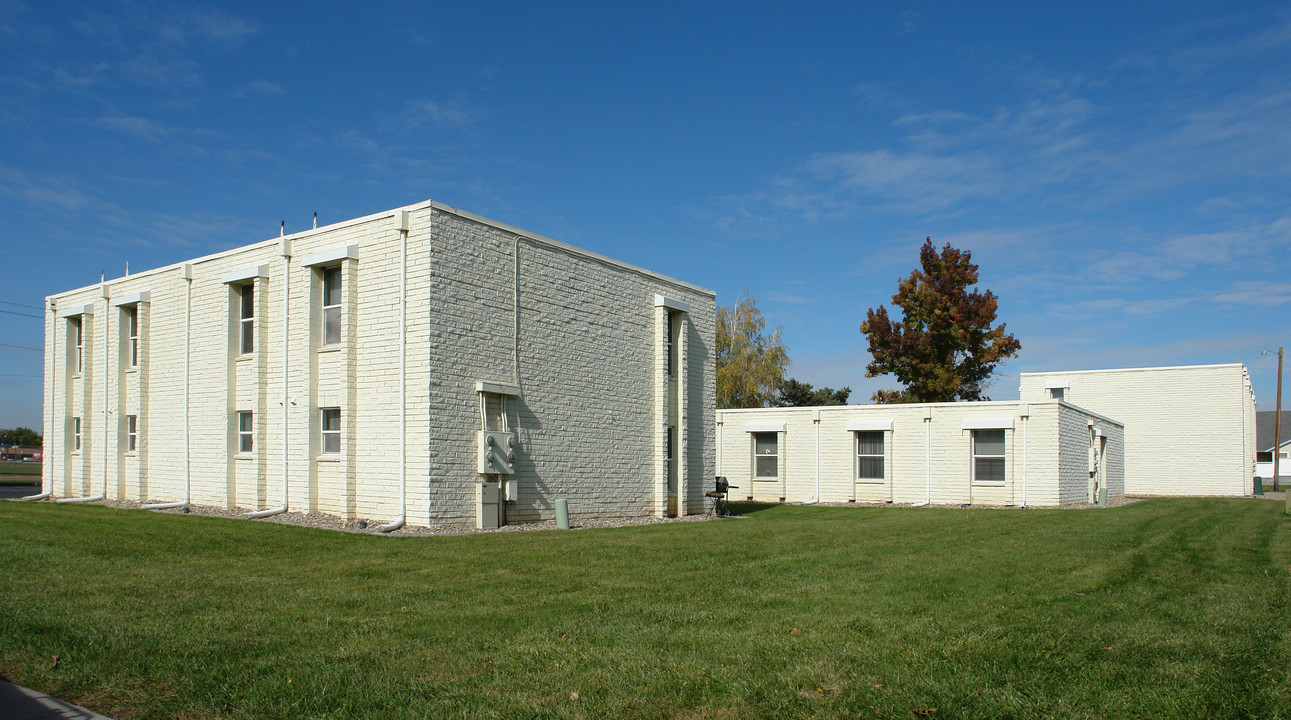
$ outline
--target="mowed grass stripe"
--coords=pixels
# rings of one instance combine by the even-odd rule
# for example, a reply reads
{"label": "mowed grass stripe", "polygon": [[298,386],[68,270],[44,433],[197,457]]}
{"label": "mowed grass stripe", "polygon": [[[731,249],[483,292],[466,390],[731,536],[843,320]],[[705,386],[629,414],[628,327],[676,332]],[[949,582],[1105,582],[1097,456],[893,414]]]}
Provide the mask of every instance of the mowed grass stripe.
{"label": "mowed grass stripe", "polygon": [[1291,701],[1286,597],[1291,569],[1288,523],[1278,503],[1250,500],[1168,500],[1097,511],[1017,511],[784,507],[755,509],[747,519],[605,530],[390,539],[277,525],[80,506],[0,503],[0,558],[9,575],[0,592],[0,671],[9,678],[113,715],[142,718],[455,717],[911,717],[913,711],[937,708],[937,717],[1287,717]]}

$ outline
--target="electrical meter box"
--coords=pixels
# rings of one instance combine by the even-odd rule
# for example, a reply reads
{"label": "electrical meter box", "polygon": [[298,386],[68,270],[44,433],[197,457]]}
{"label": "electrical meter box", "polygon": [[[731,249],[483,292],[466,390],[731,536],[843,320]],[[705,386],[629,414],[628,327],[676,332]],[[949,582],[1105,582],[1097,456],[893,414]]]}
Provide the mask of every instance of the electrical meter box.
{"label": "electrical meter box", "polygon": [[502,517],[499,499],[499,484],[495,481],[489,481],[478,484],[477,489],[477,527],[481,529],[496,529],[501,525]]}
{"label": "electrical meter box", "polygon": [[516,434],[508,431],[479,431],[477,435],[478,439],[478,473],[483,474],[490,474],[509,475],[514,473],[513,464],[517,458],[518,446]]}

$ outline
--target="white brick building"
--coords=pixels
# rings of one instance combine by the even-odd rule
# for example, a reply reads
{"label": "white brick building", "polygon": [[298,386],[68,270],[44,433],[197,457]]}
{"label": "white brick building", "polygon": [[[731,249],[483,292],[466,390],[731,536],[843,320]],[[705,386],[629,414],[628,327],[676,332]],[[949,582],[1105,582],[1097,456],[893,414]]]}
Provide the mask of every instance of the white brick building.
{"label": "white brick building", "polygon": [[1135,495],[1251,496],[1256,452],[1255,399],[1246,367],[1239,363],[1211,365],[1030,373],[1020,375],[1020,400],[1033,402],[1059,397],[1095,412],[1104,414],[1125,423],[1125,492]]}
{"label": "white brick building", "polygon": [[282,508],[421,525],[535,521],[552,517],[555,499],[568,498],[571,516],[632,516],[698,512],[713,474],[715,305],[713,292],[429,201],[50,296],[46,311],[44,491],[59,499],[102,497],[211,505],[271,512]]}
{"label": "white brick building", "polygon": [[1099,501],[1124,494],[1124,427],[1118,422],[1059,400],[1035,402],[978,402],[719,410],[717,472],[738,488],[729,497],[772,502],[868,502],[1056,506]]}

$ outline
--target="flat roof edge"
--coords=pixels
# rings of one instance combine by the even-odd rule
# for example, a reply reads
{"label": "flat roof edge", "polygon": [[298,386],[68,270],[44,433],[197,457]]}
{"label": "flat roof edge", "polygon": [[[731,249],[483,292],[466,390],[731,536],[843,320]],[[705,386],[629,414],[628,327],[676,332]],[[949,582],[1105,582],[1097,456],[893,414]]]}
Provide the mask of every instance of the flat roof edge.
{"label": "flat roof edge", "polygon": [[1221,363],[1194,365],[1161,366],[1126,368],[1108,368],[1084,370],[1046,371],[1020,372],[1018,377],[1031,376],[1045,376],[1079,374],[1100,373],[1135,372],[1171,370],[1204,369],[1238,367],[1245,368],[1245,364],[1240,362]]}

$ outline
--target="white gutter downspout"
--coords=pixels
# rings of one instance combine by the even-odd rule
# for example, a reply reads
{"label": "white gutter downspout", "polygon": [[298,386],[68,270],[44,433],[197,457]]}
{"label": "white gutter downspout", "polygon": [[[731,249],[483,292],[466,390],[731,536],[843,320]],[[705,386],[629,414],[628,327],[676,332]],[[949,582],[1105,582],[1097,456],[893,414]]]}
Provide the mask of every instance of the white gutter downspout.
{"label": "white gutter downspout", "polygon": [[407,287],[407,243],[409,228],[409,211],[402,210],[396,212],[396,221],[401,243],[400,266],[400,332],[399,336],[400,398],[400,477],[401,505],[399,518],[393,522],[379,527],[379,532],[388,533],[405,526],[407,512],[406,493],[407,445],[406,422],[406,369]]}
{"label": "white gutter downspout", "polygon": [[263,510],[246,514],[247,518],[261,518],[287,512],[289,505],[288,415],[289,333],[290,259],[291,258],[290,241],[284,237],[285,223],[280,234],[280,251],[284,260],[282,316],[283,320],[282,343],[282,467],[283,501],[280,507]]}
{"label": "white gutter downspout", "polygon": [[55,501],[61,503],[85,503],[102,501],[106,498],[107,477],[108,409],[108,380],[109,376],[108,367],[109,360],[108,347],[108,309],[110,305],[107,301],[109,293],[106,285],[101,277],[100,291],[104,301],[104,311],[102,316],[103,334],[103,357],[104,363],[102,367],[103,400],[102,417],[103,430],[102,437],[103,444],[102,457],[103,466],[102,473],[103,488],[98,495],[87,497],[62,498]]}
{"label": "white gutter downspout", "polygon": [[[51,353],[53,360],[50,366],[50,377],[51,387],[50,391],[51,403],[49,414],[51,420],[50,433],[46,436],[52,436],[54,411],[57,406],[56,380],[58,363],[57,357],[57,340],[59,324],[56,309],[56,301],[50,300],[48,309],[53,315],[52,325],[53,329],[51,341]],[[50,454],[50,490],[33,495],[22,497],[19,501],[31,501],[40,500],[52,497],[52,491],[55,481],[55,466],[52,461],[53,454]]]}
{"label": "white gutter downspout", "polygon": [[183,501],[148,504],[141,506],[145,509],[168,509],[184,507],[189,504],[191,495],[191,469],[189,405],[190,399],[191,355],[190,351],[191,339],[191,311],[192,263],[185,263],[182,267],[183,276],[186,282],[185,311],[185,339],[183,403],[184,409],[184,456],[185,492]]}
{"label": "white gutter downspout", "polygon": [[926,436],[926,454],[925,463],[926,485],[926,496],[924,501],[911,506],[914,507],[924,507],[930,505],[931,479],[930,480],[931,466],[931,408],[925,408],[924,413],[924,417]]}
{"label": "white gutter downspout", "polygon": [[1026,508],[1027,474],[1027,429],[1029,416],[1029,412],[1027,406],[1023,406],[1023,412],[1021,417],[1023,433],[1022,483],[1022,494],[1020,507]]}
{"label": "white gutter downspout", "polygon": [[815,433],[815,495],[812,501],[802,504],[807,505],[819,504],[820,499],[820,435],[819,431],[820,415],[820,410],[816,408],[813,412],[813,421]]}

